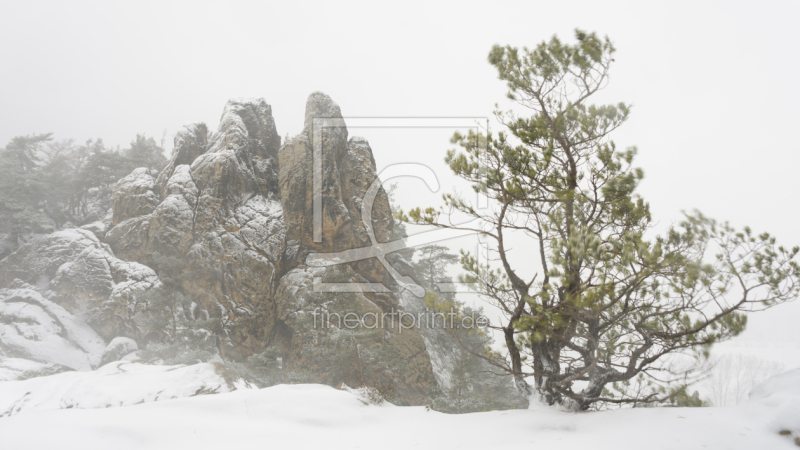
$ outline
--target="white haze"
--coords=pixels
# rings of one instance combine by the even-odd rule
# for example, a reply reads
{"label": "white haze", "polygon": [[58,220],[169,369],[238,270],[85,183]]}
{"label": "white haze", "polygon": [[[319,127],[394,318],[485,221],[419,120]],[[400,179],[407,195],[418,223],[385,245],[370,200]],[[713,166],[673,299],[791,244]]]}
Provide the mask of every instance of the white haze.
{"label": "white haze", "polygon": [[[800,2],[673,2],[656,4],[640,2],[392,2],[142,2],[1,2],[0,16],[0,146],[16,135],[54,131],[56,139],[102,137],[108,146],[125,146],[138,132],[159,138],[166,129],[168,140],[184,123],[204,121],[214,128],[225,101],[231,97],[263,97],[271,105],[281,136],[300,132],[306,96],[314,90],[324,91],[339,103],[345,116],[490,116],[495,103],[504,99],[505,87],[485,58],[492,44],[534,45],[554,34],[571,41],[575,27],[610,35],[618,49],[610,87],[603,93],[601,101],[633,103],[632,119],[614,136],[619,147],[638,146],[646,178],[640,190],[663,227],[681,219],[681,210],[699,209],[711,217],[775,234],[784,245],[800,245],[797,171],[800,166],[800,150],[795,131],[800,121],[796,24],[800,18]],[[379,168],[395,162],[421,162],[435,168],[445,191],[457,184],[442,162],[452,130],[352,130],[370,140]],[[748,332],[727,346],[786,362],[788,367],[800,366],[800,302],[752,316]],[[429,194],[417,183],[402,181],[398,199],[403,206],[434,204],[440,194]]]}

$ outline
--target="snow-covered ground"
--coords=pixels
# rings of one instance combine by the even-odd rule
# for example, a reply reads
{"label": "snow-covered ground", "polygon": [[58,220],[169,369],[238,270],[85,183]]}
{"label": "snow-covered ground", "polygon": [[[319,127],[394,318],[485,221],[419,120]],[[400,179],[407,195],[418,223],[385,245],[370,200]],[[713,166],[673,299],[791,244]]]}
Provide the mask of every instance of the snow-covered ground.
{"label": "snow-covered ground", "polygon": [[[30,380],[0,382],[0,409],[7,411],[14,395],[40,396],[39,406],[24,408],[0,420],[0,449],[223,449],[313,448],[318,449],[403,449],[424,448],[492,449],[507,446],[515,448],[600,449],[794,449],[794,438],[800,435],[800,370],[793,370],[770,380],[755,389],[748,404],[733,408],[646,408],[575,414],[542,407],[526,410],[450,415],[417,407],[367,405],[351,393],[319,385],[284,385],[263,389],[241,389],[214,395],[200,395],[197,385],[227,385],[212,364],[155,368],[132,363],[114,363],[95,372],[61,374]],[[81,402],[66,402],[65,391],[81,396]],[[791,436],[779,436],[780,430],[790,430]],[[181,382],[195,383],[181,390]],[[121,398],[127,406],[114,407]],[[171,400],[155,401],[172,397],[185,397]],[[146,403],[129,405],[137,399]],[[164,395],[152,395],[164,388]]]}
{"label": "snow-covered ground", "polygon": [[0,382],[0,418],[38,410],[79,409],[90,409],[126,406],[194,396],[231,392],[238,389],[251,389],[252,387],[221,363],[204,363],[187,366],[172,366],[150,365],[126,361],[116,361],[91,372],[70,372],[18,381]]}

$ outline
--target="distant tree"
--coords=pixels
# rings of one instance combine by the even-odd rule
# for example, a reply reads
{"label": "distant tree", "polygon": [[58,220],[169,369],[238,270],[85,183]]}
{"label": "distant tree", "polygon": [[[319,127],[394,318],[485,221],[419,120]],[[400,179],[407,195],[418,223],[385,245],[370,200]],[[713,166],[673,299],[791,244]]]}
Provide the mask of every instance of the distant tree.
{"label": "distant tree", "polygon": [[133,168],[142,167],[147,167],[151,169],[161,171],[168,161],[164,155],[164,149],[151,137],[147,137],[143,134],[137,134],[135,139],[130,144],[130,148],[123,150],[123,156],[130,160]]}
{"label": "distant tree", "polygon": [[82,146],[69,139],[52,142],[51,133],[15,137],[0,152],[0,234],[4,235],[5,243],[0,250],[0,257],[14,250],[21,244],[20,237],[27,234],[51,231],[66,226],[76,226],[102,219],[109,208],[113,186],[120,179],[139,166],[159,170],[166,165],[163,147],[163,138],[160,146],[154,139],[138,134],[129,147],[123,151],[105,148],[102,140],[89,140]]}
{"label": "distant tree", "polygon": [[[422,325],[443,327],[447,337],[453,340],[462,350],[453,356],[455,361],[450,373],[450,385],[443,387],[442,391],[434,397],[434,406],[437,410],[450,413],[464,413],[523,407],[527,405],[527,399],[515,393],[510,375],[484,360],[488,358],[498,362],[492,351],[493,339],[480,325],[477,319],[484,315],[483,309],[474,309],[457,300],[454,292],[441,292],[438,288],[438,283],[449,283],[453,280],[447,273],[447,269],[460,260],[459,256],[451,253],[448,247],[436,245],[429,245],[417,249],[417,259],[412,265],[422,285],[427,291],[423,301],[434,317],[438,314],[443,318],[438,322],[434,319],[432,324]],[[454,319],[448,323],[450,317]]]}
{"label": "distant tree", "polygon": [[41,177],[44,188],[42,209],[58,228],[69,223],[76,226],[101,219],[109,209],[113,185],[134,168],[134,163],[114,149],[106,149],[101,139],[91,140],[82,145],[76,145],[73,140],[63,140],[47,144],[43,151],[43,157],[40,165]]}
{"label": "distant tree", "polygon": [[75,222],[83,222],[89,220],[97,220],[101,217],[91,216],[91,208],[99,205],[100,210],[107,209],[110,205],[112,190],[117,181],[132,171],[133,164],[119,152],[105,147],[101,139],[87,141],[80,149],[86,152],[85,159],[76,171],[76,177],[69,207],[72,215],[76,218]]}
{"label": "distant tree", "polygon": [[[647,203],[635,192],[644,172],[632,165],[636,149],[618,150],[608,136],[629,117],[630,105],[620,104],[596,106],[588,101],[606,85],[615,50],[611,42],[592,33],[576,31],[576,44],[565,44],[555,37],[531,49],[494,46],[488,58],[508,87],[508,97],[530,111],[529,117],[497,111],[496,117],[508,130],[496,134],[456,133],[451,141],[462,149],[448,151],[446,161],[454,172],[490,198],[490,208],[479,209],[459,194],[446,194],[444,208],[415,209],[399,216],[414,223],[479,232],[492,243],[490,250],[499,267],[479,262],[470,252],[463,252],[464,281],[477,284],[479,293],[505,314],[503,323],[495,325],[504,337],[507,353],[502,361],[486,359],[514,376],[520,392],[535,393],[548,404],[564,404],[584,410],[595,404],[638,404],[670,401],[685,392],[686,373],[676,372],[666,355],[707,351],[710,345],[737,335],[745,328],[747,311],[762,309],[794,299],[800,289],[800,267],[794,259],[800,249],[780,247],[769,234],[754,234],[748,227],[740,232],[695,213],[663,235],[651,237],[654,224]],[[515,263],[509,256],[509,238],[525,239],[536,251]],[[481,220],[483,227],[459,226],[452,213]],[[644,377],[642,390],[631,389],[631,381]]]}
{"label": "distant tree", "polygon": [[715,357],[709,361],[710,369],[709,377],[703,383],[709,391],[711,401],[714,406],[728,406],[741,404],[746,401],[751,390],[757,385],[765,381],[772,376],[782,373],[786,368],[781,363],[769,361],[753,356],[737,354]]}
{"label": "distant tree", "polygon": [[[56,141],[49,141],[40,151],[41,156],[39,158],[44,165],[52,165],[59,161],[64,161],[63,157],[67,157],[71,163],[77,149],[74,139],[64,139]],[[81,162],[77,162],[79,166]]]}
{"label": "distant tree", "polygon": [[[503,371],[497,369],[476,355],[491,355],[492,337],[473,323],[473,327],[465,328],[445,327],[446,335],[461,347],[462,351],[454,355],[455,361],[450,374],[450,385],[431,395],[434,409],[450,413],[463,413],[525,407],[528,401],[514,392],[509,375]],[[452,253],[448,247],[439,245],[429,245],[417,248],[409,247],[398,252],[409,262],[415,278],[427,291],[423,302],[431,313],[446,315],[452,313],[458,318],[457,322],[466,317],[478,318],[484,314],[482,310],[474,310],[456,299],[455,293],[439,290],[437,284],[442,283],[451,283],[452,279],[448,273],[448,268],[459,262],[460,257]],[[394,224],[392,240],[403,239],[407,236],[404,220],[396,220]],[[401,210],[396,204],[396,196],[397,184],[392,184],[387,191],[392,210],[401,214]],[[435,323],[420,326],[442,326]],[[396,219],[403,219],[400,214]]]}
{"label": "distant tree", "polygon": [[[408,237],[406,223],[396,220],[393,223],[391,241],[404,240]],[[392,212],[399,211],[401,210],[397,204],[396,195],[398,188],[398,183],[392,183],[386,190],[387,195]],[[413,247],[406,247],[388,255],[390,259],[395,259],[393,255],[398,255],[405,259],[405,262],[410,263],[413,259],[416,249]]]}
{"label": "distant tree", "polygon": [[32,135],[14,137],[0,152],[0,232],[7,235],[9,251],[15,249],[20,245],[20,236],[32,232],[39,232],[50,222],[42,210],[42,206],[46,185],[40,174],[41,155],[44,144],[51,140],[51,133]]}
{"label": "distant tree", "polygon": [[[500,363],[499,356],[492,350],[493,338],[482,326],[481,318],[484,314],[483,309],[473,309],[451,296],[429,292],[425,296],[424,302],[433,315],[440,314],[442,318],[439,322],[435,321],[446,333],[461,349],[453,354],[454,364],[450,372],[449,385],[442,387],[441,392],[434,396],[433,404],[437,410],[450,413],[462,413],[519,408],[527,406],[528,402],[527,398],[519,395],[513,384],[513,378],[506,372],[495,367]],[[495,362],[488,364],[487,359]]]}
{"label": "distant tree", "polygon": [[447,273],[447,268],[452,265],[458,263],[461,258],[457,255],[452,253],[448,247],[437,245],[430,245],[417,248],[417,260],[412,265],[420,277],[425,288],[429,290],[436,290],[436,283],[448,283],[452,281],[451,277]]}
{"label": "distant tree", "polygon": [[66,139],[48,143],[42,152],[40,171],[43,185],[42,211],[54,222],[56,229],[73,220],[69,206],[76,188],[76,175],[85,159],[86,155],[80,155],[81,148],[75,145],[73,139]]}

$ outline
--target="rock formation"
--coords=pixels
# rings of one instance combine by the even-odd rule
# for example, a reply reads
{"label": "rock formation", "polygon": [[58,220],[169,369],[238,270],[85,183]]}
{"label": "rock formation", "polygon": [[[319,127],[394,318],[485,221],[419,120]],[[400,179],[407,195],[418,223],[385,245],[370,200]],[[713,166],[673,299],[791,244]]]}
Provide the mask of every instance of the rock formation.
{"label": "rock formation", "polygon": [[[281,145],[269,105],[263,100],[230,100],[225,107],[217,131],[210,134],[204,123],[187,126],[176,135],[172,159],[160,173],[138,168],[115,184],[110,217],[80,229],[62,230],[25,245],[0,263],[0,287],[26,282],[40,304],[52,304],[85,321],[107,342],[119,336],[135,339],[141,347],[146,333],[136,322],[137,296],[160,283],[152,268],[155,254],[178,258],[187,263],[181,289],[207,316],[220,319],[223,330],[219,349],[223,358],[239,361],[277,346],[282,356],[284,370],[304,371],[311,382],[358,384],[357,375],[332,374],[307,346],[310,307],[318,303],[319,293],[314,292],[314,279],[325,276],[326,269],[304,265],[308,253],[338,251],[371,245],[361,214],[361,200],[377,176],[371,148],[364,138],[350,137],[338,106],[326,95],[316,91],[307,100],[304,131]],[[369,346],[389,351],[404,368],[380,376],[391,380],[401,402],[421,404],[437,384],[431,361],[432,335],[394,325],[380,326],[381,335]],[[358,311],[390,314],[417,300],[403,297],[401,290],[379,262],[374,258],[345,265],[338,273],[348,281],[382,283],[390,289],[382,293],[353,293]],[[391,237],[393,221],[387,195],[381,187],[373,205],[371,221],[376,238],[383,243]],[[7,334],[0,334],[0,351],[12,356],[43,360],[30,352],[13,351]],[[321,235],[314,239],[314,189],[321,195]],[[314,149],[322,149],[321,173],[314,184]],[[93,367],[106,345],[102,341],[88,360]]]}

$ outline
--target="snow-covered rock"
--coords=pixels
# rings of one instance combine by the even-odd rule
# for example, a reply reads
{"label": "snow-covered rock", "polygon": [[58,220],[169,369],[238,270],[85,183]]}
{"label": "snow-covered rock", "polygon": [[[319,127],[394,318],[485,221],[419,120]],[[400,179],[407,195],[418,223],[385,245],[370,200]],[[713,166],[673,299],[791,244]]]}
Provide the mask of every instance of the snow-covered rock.
{"label": "snow-covered rock", "polygon": [[107,233],[108,225],[105,221],[97,221],[81,226],[80,228],[91,232],[100,239],[104,238],[106,231]]}
{"label": "snow-covered rock", "polygon": [[33,411],[76,408],[81,409],[119,407],[179,398],[230,392],[240,389],[253,389],[251,385],[222,363],[205,363],[188,366],[163,366],[149,365],[126,361],[117,361],[92,372],[70,372],[19,381],[0,382],[0,418]]}
{"label": "snow-covered rock", "polygon": [[[151,267],[159,267],[159,255],[177,258],[185,263],[180,291],[205,318],[220,319],[221,357],[240,361],[276,346],[292,370],[301,371],[307,379],[332,385],[361,383],[355,370],[332,372],[324,358],[304,349],[311,333],[306,321],[291,320],[289,312],[301,311],[309,296],[317,296],[304,258],[311,252],[341,251],[373,245],[368,229],[380,243],[392,238],[393,218],[385,190],[378,188],[369,218],[362,217],[364,197],[377,179],[376,164],[368,140],[350,136],[339,106],[327,95],[314,91],[307,100],[304,127],[300,134],[282,145],[270,107],[263,99],[231,99],[225,106],[216,132],[210,133],[204,124],[188,125],[176,135],[173,157],[161,172],[139,167],[116,183],[105,211],[111,210],[111,216],[91,215],[94,223],[53,233],[24,245],[0,262],[0,288],[9,287],[15,278],[29,284],[44,298],[91,326],[106,342],[118,336],[130,338],[143,345],[150,331],[146,320],[137,320],[146,305],[143,293],[161,283]],[[447,387],[448,349],[436,347],[438,335],[411,329],[401,330],[381,324],[385,335],[369,345],[397,353],[398,368],[381,367],[374,380],[391,380],[404,403],[425,404],[437,387]],[[377,258],[355,261],[346,268],[352,283],[383,283],[387,292],[362,292],[357,300],[368,312],[392,314],[401,309],[401,288]],[[313,236],[315,191],[322,195],[322,240]],[[322,179],[315,187],[315,161],[322,163]],[[25,328],[23,315],[16,311],[14,329]],[[315,148],[323,151],[321,160],[314,160]],[[436,376],[431,364],[431,353],[435,353]],[[43,315],[39,327],[42,334],[46,326]],[[291,286],[296,281],[308,284]]]}
{"label": "snow-covered rock", "polygon": [[126,337],[115,337],[108,345],[102,353],[101,361],[100,365],[105,365],[111,362],[117,361],[129,354],[138,350],[138,345],[134,340]]}
{"label": "snow-covered rock", "polygon": [[31,378],[35,376],[51,375],[71,370],[70,368],[56,364],[48,363],[42,363],[25,359],[17,358],[9,358],[0,356],[0,382],[7,381],[13,381],[23,379]]}
{"label": "snow-covered rock", "polygon": [[75,317],[62,307],[46,299],[38,292],[29,287],[0,290],[0,345],[9,356],[27,359],[45,363],[54,363],[78,370],[89,370],[98,366],[105,346],[103,339],[83,321]]}
{"label": "snow-covered rock", "polygon": [[800,367],[775,376],[758,385],[751,391],[748,406],[758,408],[764,411],[764,415],[770,422],[770,428],[777,433],[789,434],[792,438],[797,438],[800,442]]}
{"label": "snow-covered rock", "polygon": [[121,335],[134,336],[131,320],[135,295],[159,284],[158,277],[152,269],[140,263],[121,260],[115,256],[110,247],[99,240],[95,234],[85,229],[66,229],[49,234],[22,246],[15,252],[0,262],[0,287],[12,289],[22,283],[35,290],[44,298],[60,306],[78,320],[85,321],[107,340]]}
{"label": "snow-covered rock", "polygon": [[158,197],[154,191],[155,182],[152,171],[144,166],[136,169],[128,175],[117,182],[114,188],[112,200],[113,208],[113,224],[115,225],[127,219],[151,213],[158,203]]}

